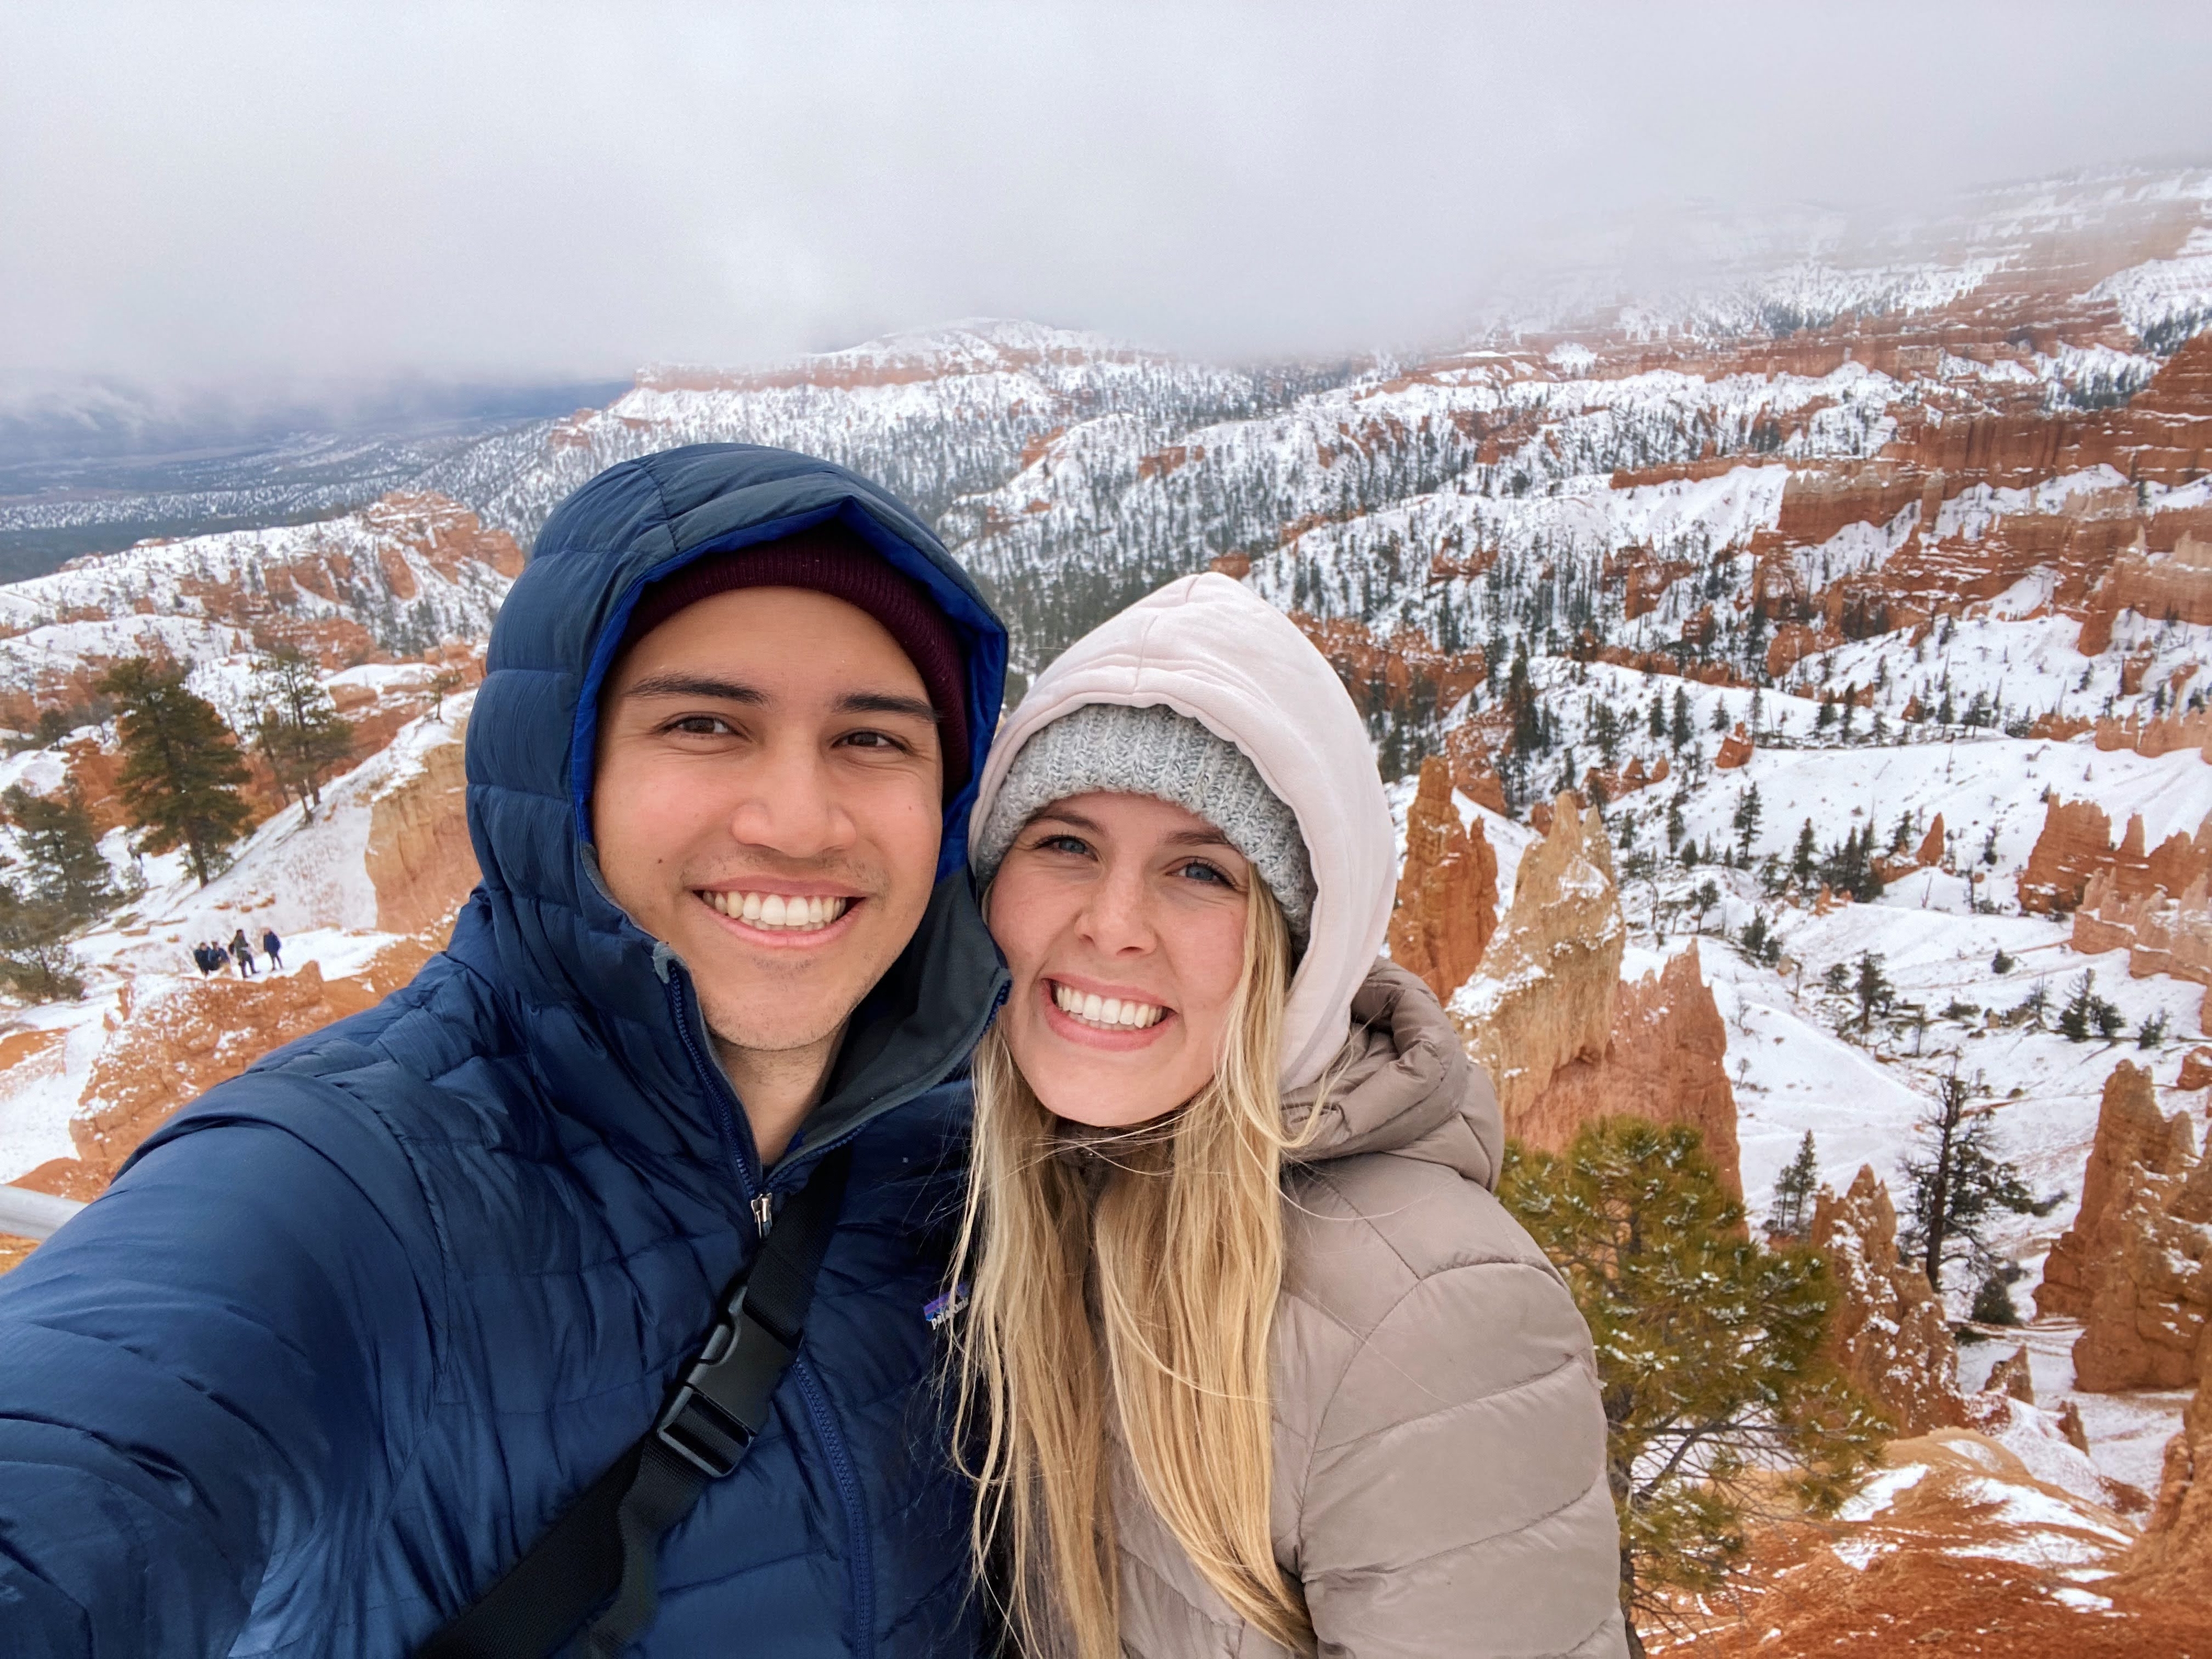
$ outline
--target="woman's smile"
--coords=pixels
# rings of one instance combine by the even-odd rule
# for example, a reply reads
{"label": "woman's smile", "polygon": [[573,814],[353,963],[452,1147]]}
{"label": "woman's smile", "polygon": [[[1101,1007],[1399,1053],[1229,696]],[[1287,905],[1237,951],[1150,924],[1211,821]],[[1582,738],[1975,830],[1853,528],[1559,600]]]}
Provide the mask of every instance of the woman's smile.
{"label": "woman's smile", "polygon": [[1050,976],[1037,980],[1038,994],[1047,1000],[1046,1024],[1057,1036],[1116,1050],[1145,1048],[1166,1035],[1164,1023],[1173,1018],[1173,1010],[1158,1002],[1130,992],[1088,988],[1075,979]]}

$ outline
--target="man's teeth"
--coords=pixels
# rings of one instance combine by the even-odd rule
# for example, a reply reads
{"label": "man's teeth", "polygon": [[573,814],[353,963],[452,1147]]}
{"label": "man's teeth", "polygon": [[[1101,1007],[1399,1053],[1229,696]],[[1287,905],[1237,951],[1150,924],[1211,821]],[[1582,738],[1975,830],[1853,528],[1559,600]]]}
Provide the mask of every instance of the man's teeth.
{"label": "man's teeth", "polygon": [[1086,1024],[1110,1028],[1144,1029],[1155,1024],[1164,1015],[1163,1007],[1132,1000],[1125,1000],[1079,992],[1055,981],[1053,988],[1055,1004],[1061,1011]]}
{"label": "man's teeth", "polygon": [[702,890],[702,897],[724,915],[763,929],[814,932],[838,920],[854,901],[845,896],[793,896],[751,892]]}

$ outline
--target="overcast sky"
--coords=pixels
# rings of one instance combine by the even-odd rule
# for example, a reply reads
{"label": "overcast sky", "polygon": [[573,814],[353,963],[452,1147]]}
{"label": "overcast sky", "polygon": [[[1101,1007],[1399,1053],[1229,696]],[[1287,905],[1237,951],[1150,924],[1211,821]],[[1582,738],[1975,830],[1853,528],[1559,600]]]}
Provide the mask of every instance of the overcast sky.
{"label": "overcast sky", "polygon": [[1541,258],[1546,226],[1589,226],[1696,199],[1732,210],[1800,201],[1902,208],[1969,184],[2145,157],[2212,158],[2212,4],[1686,3],[1238,5],[613,4],[42,5],[25,2],[0,10],[0,379],[107,374],[154,385],[404,374],[506,379],[624,374],[643,362],[751,362],[968,314],[1022,315],[1222,356],[1322,350],[1446,337],[1475,307],[1502,259]]}

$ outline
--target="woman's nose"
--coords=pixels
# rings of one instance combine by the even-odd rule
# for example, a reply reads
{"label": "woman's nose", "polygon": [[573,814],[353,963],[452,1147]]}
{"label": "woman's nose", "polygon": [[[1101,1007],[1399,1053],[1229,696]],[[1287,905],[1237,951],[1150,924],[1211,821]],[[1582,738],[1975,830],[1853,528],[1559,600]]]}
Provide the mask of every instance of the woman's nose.
{"label": "woman's nose", "polygon": [[1115,954],[1151,950],[1155,943],[1156,931],[1146,888],[1139,872],[1109,867],[1091,890],[1083,916],[1083,932],[1101,950]]}

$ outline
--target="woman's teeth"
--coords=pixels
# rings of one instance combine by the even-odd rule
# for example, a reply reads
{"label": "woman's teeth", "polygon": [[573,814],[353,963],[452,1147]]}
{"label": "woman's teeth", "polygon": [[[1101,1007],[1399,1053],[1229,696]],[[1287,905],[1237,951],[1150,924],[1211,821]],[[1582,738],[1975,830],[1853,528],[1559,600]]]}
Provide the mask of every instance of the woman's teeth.
{"label": "woman's teeth", "polygon": [[702,890],[701,895],[708,904],[724,915],[763,930],[817,931],[836,921],[854,902],[847,896],[793,896],[751,892]]}
{"label": "woman's teeth", "polygon": [[1079,992],[1054,981],[1053,991],[1054,1003],[1063,1012],[1085,1024],[1106,1028],[1143,1029],[1156,1024],[1164,1014],[1162,1006],[1133,1000],[1125,1000]]}

